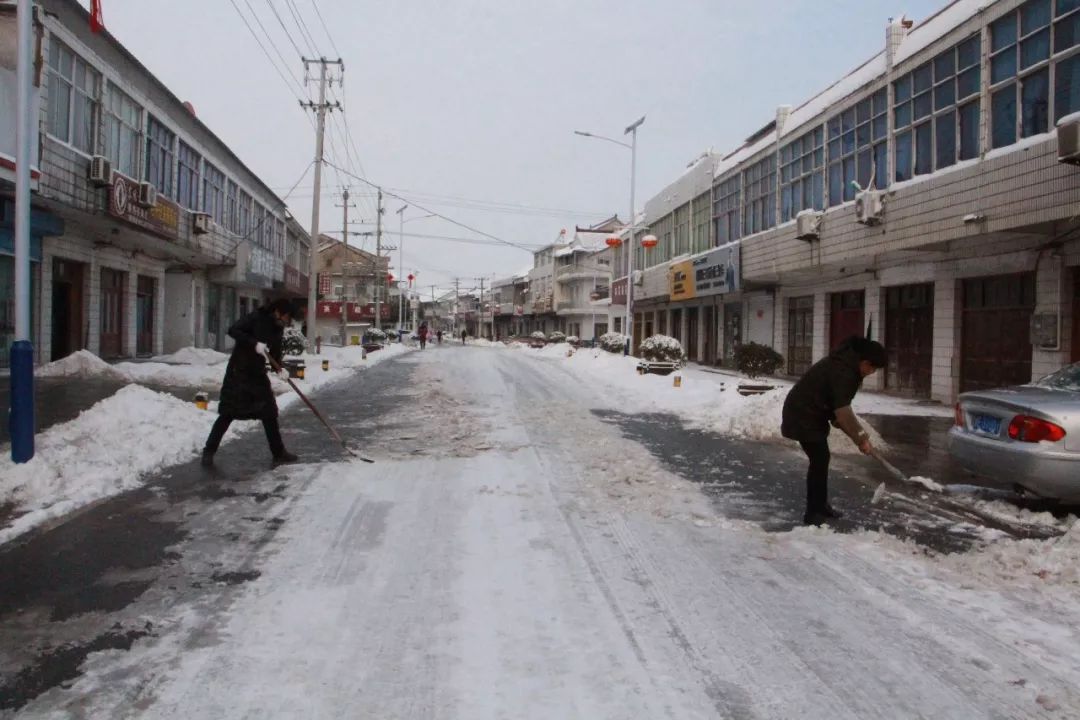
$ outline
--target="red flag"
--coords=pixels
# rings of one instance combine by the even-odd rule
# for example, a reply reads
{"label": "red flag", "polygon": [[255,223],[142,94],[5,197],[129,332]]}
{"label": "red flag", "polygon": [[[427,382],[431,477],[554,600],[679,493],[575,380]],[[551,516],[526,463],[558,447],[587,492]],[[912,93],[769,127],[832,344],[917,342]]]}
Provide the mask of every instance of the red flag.
{"label": "red flag", "polygon": [[104,27],[101,6],[101,0],[91,0],[91,8],[90,27],[92,32],[97,33],[101,31]]}

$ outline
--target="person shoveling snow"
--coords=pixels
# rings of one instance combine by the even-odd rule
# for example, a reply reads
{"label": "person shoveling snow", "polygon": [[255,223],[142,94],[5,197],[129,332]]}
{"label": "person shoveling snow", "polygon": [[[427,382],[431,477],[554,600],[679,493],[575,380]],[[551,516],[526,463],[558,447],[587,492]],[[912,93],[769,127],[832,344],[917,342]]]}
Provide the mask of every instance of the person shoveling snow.
{"label": "person shoveling snow", "polygon": [[781,433],[786,438],[798,441],[809,460],[807,475],[807,501],[804,524],[820,525],[842,515],[828,503],[828,472],[831,455],[828,444],[830,424],[841,429],[864,454],[871,455],[874,451],[869,435],[855,416],[851,404],[864,379],[886,365],[887,355],[883,345],[874,341],[855,336],[841,344],[833,353],[813,365],[789,392],[783,407]]}

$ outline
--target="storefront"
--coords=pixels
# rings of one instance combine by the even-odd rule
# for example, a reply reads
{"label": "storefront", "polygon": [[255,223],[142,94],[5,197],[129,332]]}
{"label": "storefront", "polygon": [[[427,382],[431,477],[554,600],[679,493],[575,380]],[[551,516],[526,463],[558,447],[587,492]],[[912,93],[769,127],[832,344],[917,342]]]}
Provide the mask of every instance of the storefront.
{"label": "storefront", "polygon": [[1030,340],[1030,325],[1035,306],[1035,273],[1028,272],[1015,274],[964,279],[962,283],[962,330],[960,388],[961,392],[1029,383],[1032,379],[1032,346]]}
{"label": "storefront", "polygon": [[888,391],[919,397],[931,397],[932,383],[934,325],[934,283],[919,284],[888,287],[883,290],[885,303],[884,322],[884,343],[889,357],[884,379],[885,387]]}
{"label": "storefront", "polygon": [[[0,304],[0,368],[9,368],[9,353],[15,331],[15,272],[14,249],[14,202],[3,198],[0,202],[0,296],[3,300]],[[42,240],[45,236],[62,234],[64,226],[63,222],[53,214],[37,209],[32,209],[31,216],[30,258],[31,262],[31,338],[36,338],[40,329],[40,308],[38,294],[41,282]],[[40,345],[39,339],[34,345]]]}

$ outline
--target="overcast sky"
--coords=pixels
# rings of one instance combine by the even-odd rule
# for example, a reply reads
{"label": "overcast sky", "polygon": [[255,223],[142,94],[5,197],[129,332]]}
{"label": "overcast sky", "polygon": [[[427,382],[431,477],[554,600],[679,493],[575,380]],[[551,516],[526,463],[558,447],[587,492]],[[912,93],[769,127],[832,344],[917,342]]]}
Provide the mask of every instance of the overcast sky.
{"label": "overcast sky", "polygon": [[[328,125],[328,159],[421,205],[503,239],[530,247],[554,241],[560,229],[589,224],[617,212],[624,219],[629,211],[629,150],[573,135],[575,128],[618,137],[634,119],[646,114],[638,145],[638,207],[682,173],[687,163],[709,147],[726,152],[771,119],[778,104],[800,104],[883,47],[887,18],[904,13],[919,21],[945,4],[947,0],[905,0],[905,7],[883,0],[450,0],[102,0],[106,27],[181,98],[192,102],[199,116],[282,196],[311,163],[315,148],[312,124],[298,106],[299,84],[281,79],[242,21],[242,12],[282,70],[303,81],[300,51],[312,53],[291,11],[298,12],[320,54],[345,60],[344,109],[359,158],[353,163],[346,154],[341,113]],[[447,286],[455,276],[470,287],[478,276],[507,276],[531,265],[531,254],[514,249],[405,236],[405,271],[418,271],[419,284]],[[375,220],[371,188],[328,167],[323,176],[322,229],[341,230],[341,187],[349,185],[357,205],[350,219]],[[482,237],[440,219],[417,219],[404,226],[411,233],[473,238]],[[287,202],[305,228],[311,222],[311,173]],[[387,198],[384,219],[388,243],[397,244],[399,199]],[[289,65],[285,68],[256,21],[256,15]],[[336,52],[315,11],[316,2],[329,30]],[[425,211],[412,207],[404,216],[419,218]],[[271,10],[277,9],[292,41]]]}

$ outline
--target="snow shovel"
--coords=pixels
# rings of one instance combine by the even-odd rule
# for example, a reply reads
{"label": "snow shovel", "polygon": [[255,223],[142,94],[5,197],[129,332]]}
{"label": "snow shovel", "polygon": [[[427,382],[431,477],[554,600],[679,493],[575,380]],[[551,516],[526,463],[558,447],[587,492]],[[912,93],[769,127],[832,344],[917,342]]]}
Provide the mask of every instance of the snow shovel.
{"label": "snow shovel", "polygon": [[[346,453],[366,463],[374,463],[374,460],[370,459],[359,454],[350,448],[335,428],[331,426],[327,419],[300,389],[296,386],[291,377],[286,380],[290,386],[326,428],[330,434],[342,447]],[[280,372],[282,368],[280,364],[267,354],[266,357],[271,366],[276,372]]]}
{"label": "snow shovel", "polygon": [[907,476],[883,457],[876,448],[872,448],[870,454],[897,480],[902,483],[907,484],[910,482]]}

